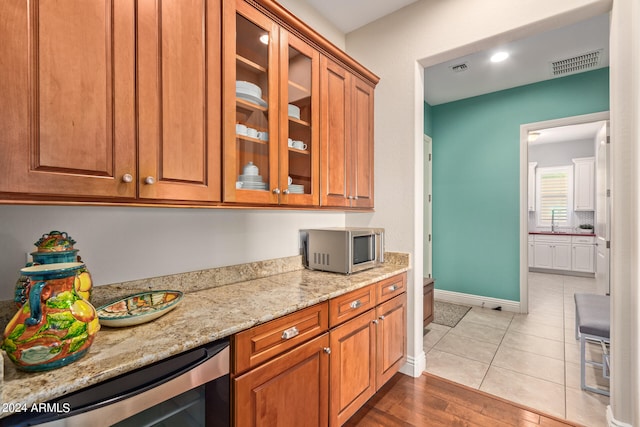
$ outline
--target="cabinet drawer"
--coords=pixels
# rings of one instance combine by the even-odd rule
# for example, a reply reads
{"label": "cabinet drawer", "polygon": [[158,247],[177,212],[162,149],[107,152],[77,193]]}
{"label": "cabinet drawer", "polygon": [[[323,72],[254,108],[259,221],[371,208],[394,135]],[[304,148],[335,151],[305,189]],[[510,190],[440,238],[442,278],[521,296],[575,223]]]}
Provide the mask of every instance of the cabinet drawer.
{"label": "cabinet drawer", "polygon": [[573,236],[572,239],[572,243],[587,244],[594,244],[596,239],[592,236]]}
{"label": "cabinet drawer", "polygon": [[535,242],[562,243],[571,243],[572,236],[566,235],[535,235]]}
{"label": "cabinet drawer", "polygon": [[392,298],[406,291],[406,273],[401,274],[381,281],[376,284],[377,292],[377,303],[379,304]]}
{"label": "cabinet drawer", "polygon": [[329,313],[329,324],[331,328],[360,314],[365,312],[375,306],[375,284],[350,292],[330,300]]}
{"label": "cabinet drawer", "polygon": [[328,330],[328,304],[325,302],[296,312],[236,334],[234,338],[234,373],[238,374],[250,368],[258,365],[273,357],[314,337]]}

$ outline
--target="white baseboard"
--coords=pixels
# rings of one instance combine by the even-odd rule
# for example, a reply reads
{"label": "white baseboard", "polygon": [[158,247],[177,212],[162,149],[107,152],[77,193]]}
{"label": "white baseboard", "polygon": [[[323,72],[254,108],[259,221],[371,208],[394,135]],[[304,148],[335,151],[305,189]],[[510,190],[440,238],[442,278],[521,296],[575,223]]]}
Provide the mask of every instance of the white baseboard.
{"label": "white baseboard", "polygon": [[426,368],[426,355],[423,350],[417,357],[407,356],[407,361],[404,366],[400,368],[400,372],[406,375],[416,378],[422,375]]}
{"label": "white baseboard", "polygon": [[456,304],[461,304],[493,309],[501,306],[501,310],[506,311],[520,313],[520,302],[518,301],[507,300],[462,293],[436,289],[435,290],[434,296],[436,300],[448,302]]}
{"label": "white baseboard", "polygon": [[607,405],[606,413],[607,425],[610,427],[634,427],[630,424],[615,420],[614,416],[613,415],[612,410],[610,405]]}

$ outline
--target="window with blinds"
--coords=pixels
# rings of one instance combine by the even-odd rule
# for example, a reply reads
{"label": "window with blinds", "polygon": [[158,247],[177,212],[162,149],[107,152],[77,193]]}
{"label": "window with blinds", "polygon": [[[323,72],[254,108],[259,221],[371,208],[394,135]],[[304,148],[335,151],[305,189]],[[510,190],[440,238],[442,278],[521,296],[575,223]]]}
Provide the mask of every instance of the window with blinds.
{"label": "window with blinds", "polygon": [[572,166],[562,166],[564,167],[541,168],[537,168],[537,203],[538,225],[543,226],[550,226],[553,219],[555,226],[570,226],[570,218],[572,210]]}

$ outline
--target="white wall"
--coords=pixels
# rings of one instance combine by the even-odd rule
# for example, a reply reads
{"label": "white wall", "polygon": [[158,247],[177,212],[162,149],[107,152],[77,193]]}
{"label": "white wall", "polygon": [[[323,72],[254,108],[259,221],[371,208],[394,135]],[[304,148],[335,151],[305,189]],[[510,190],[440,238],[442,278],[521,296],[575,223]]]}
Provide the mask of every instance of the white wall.
{"label": "white wall", "polygon": [[529,145],[528,154],[528,162],[537,162],[537,167],[547,167],[569,165],[573,165],[572,159],[576,158],[589,157],[595,156],[595,148],[593,139],[573,141],[565,141],[554,143],[533,145]]}
{"label": "white wall", "polygon": [[[486,0],[478,3],[465,0],[421,0],[347,35],[347,52],[382,78],[376,90],[375,129],[375,163],[376,212],[367,218],[370,223],[384,224],[387,230],[387,249],[412,253],[413,270],[409,272],[409,304],[408,349],[410,360],[415,363],[414,375],[419,374],[418,365],[423,360],[421,315],[422,311],[422,225],[423,199],[422,195],[423,109],[423,66],[432,65],[533,34],[573,23],[609,11],[612,3],[608,0],[526,0],[514,2],[510,0]],[[347,225],[354,218],[348,214]]]}
{"label": "white wall", "polygon": [[611,277],[612,319],[611,340],[612,344],[611,375],[611,409],[608,414],[611,426],[640,426],[640,294],[639,290],[640,270],[640,149],[640,0],[614,0],[611,24],[610,56],[611,66],[611,142],[612,178]]}
{"label": "white wall", "polygon": [[78,253],[87,264],[96,285],[100,285],[242,263],[298,255],[298,229],[326,226],[344,226],[345,213],[334,212],[271,210],[259,211],[245,210],[120,207],[58,206],[0,206],[0,300],[12,299],[19,268],[24,267],[26,254],[35,250],[33,244],[43,234],[53,230],[66,231],[76,242]]}

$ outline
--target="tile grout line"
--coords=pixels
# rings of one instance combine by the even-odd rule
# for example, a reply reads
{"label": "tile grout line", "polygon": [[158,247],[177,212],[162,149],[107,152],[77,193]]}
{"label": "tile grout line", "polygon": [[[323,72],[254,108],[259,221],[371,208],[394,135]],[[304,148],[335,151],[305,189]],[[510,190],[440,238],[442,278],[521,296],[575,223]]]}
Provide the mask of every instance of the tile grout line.
{"label": "tile grout line", "polygon": [[482,386],[485,381],[489,371],[493,365],[493,363],[498,352],[511,325],[515,316],[512,316],[506,329],[505,330],[493,356],[489,364],[489,367],[484,375],[482,380],[478,389],[480,390]]}

